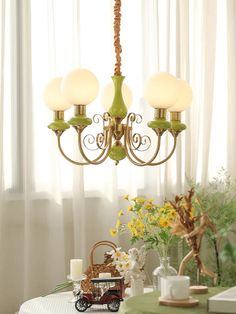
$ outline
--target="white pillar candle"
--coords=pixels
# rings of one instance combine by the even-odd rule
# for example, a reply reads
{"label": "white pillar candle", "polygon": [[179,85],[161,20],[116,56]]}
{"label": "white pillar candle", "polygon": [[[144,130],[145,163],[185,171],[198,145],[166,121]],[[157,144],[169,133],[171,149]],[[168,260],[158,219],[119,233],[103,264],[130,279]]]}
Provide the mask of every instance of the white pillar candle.
{"label": "white pillar candle", "polygon": [[111,278],[111,273],[99,273],[99,278],[102,279],[107,278]]}
{"label": "white pillar candle", "polygon": [[83,260],[81,259],[71,259],[70,262],[70,276],[73,281],[74,281],[78,280],[81,276],[82,274],[82,270]]}

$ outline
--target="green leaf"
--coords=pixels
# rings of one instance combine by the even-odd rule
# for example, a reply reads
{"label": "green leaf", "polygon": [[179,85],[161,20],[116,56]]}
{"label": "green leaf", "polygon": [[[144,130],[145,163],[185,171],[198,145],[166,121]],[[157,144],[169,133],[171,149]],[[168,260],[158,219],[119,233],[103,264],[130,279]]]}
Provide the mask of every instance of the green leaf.
{"label": "green leaf", "polygon": [[41,296],[44,297],[51,294],[58,293],[58,292],[63,290],[65,289],[73,286],[73,282],[72,281],[69,281],[65,282],[56,286],[55,289],[54,289],[50,292],[44,295]]}

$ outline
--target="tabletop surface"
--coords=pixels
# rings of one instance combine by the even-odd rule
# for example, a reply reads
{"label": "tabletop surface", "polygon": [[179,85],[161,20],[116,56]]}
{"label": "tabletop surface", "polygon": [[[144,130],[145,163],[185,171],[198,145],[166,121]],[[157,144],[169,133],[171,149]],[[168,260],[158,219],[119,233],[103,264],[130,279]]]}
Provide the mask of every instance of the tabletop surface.
{"label": "tabletop surface", "polygon": [[[65,292],[54,294],[49,295],[45,297],[40,297],[29,300],[22,304],[18,314],[74,314],[79,313],[75,308],[74,302],[70,302],[73,297],[71,290],[70,292]],[[112,313],[107,310],[107,305],[93,305],[92,307],[87,309],[85,313],[101,313],[105,314]],[[145,292],[149,292],[153,289],[148,287],[145,288]],[[127,298],[129,296],[130,290],[129,287],[126,291]]]}
{"label": "tabletop surface", "polygon": [[[70,302],[72,298],[72,292],[63,292],[61,293],[49,295],[45,297],[40,297],[27,301],[20,306],[19,314],[74,314],[79,313],[75,308],[74,302]],[[107,314],[108,312],[106,306],[100,305],[95,305],[91,308],[86,310],[86,313],[100,313]]]}
{"label": "tabletop surface", "polygon": [[153,313],[160,314],[201,314],[207,314],[207,299],[212,296],[226,289],[227,288],[223,288],[216,287],[212,288],[209,288],[209,292],[206,294],[191,294],[195,299],[199,300],[199,305],[195,307],[191,308],[184,308],[172,307],[158,304],[159,293],[155,292],[148,293],[138,297],[133,297],[128,299],[121,303],[119,314],[149,314]]}
{"label": "tabletop surface", "polygon": [[[157,292],[152,292],[146,293],[142,296],[134,297],[127,298],[124,302],[121,302],[119,313],[122,314],[148,314],[152,313],[161,314],[196,314],[194,313],[203,314],[207,314],[207,300],[209,297],[218,293],[227,288],[210,288],[208,294],[198,295],[193,295],[193,297],[199,300],[199,305],[194,308],[180,308],[165,306],[160,306],[158,303],[158,296],[159,296]],[[29,300],[22,304],[18,314],[74,314],[79,313],[75,308],[74,303],[70,302],[72,298],[72,292],[64,292],[62,293],[54,294]],[[91,308],[87,309],[85,313],[101,313],[105,314],[110,313],[107,309],[106,305],[93,305]],[[145,289],[145,291],[151,291],[149,290]]]}

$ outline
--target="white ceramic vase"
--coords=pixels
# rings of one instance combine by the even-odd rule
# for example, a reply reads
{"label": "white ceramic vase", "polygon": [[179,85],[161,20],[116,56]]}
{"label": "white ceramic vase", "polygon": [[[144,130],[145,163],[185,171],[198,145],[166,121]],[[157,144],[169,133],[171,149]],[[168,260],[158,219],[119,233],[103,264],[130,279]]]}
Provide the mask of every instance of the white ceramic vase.
{"label": "white ceramic vase", "polygon": [[135,296],[142,295],[144,292],[144,282],[141,278],[137,279],[132,278],[131,281],[131,286],[130,290],[131,296]]}

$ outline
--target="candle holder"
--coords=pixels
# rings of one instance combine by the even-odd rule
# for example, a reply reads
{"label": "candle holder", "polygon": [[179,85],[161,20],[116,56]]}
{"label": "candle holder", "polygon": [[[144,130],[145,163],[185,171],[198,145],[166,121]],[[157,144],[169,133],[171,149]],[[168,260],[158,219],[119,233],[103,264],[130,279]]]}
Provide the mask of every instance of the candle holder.
{"label": "candle holder", "polygon": [[71,281],[73,286],[73,297],[69,302],[73,303],[77,301],[78,297],[81,293],[82,292],[84,292],[81,289],[81,285],[82,281],[86,279],[88,277],[84,274],[83,273],[80,277],[75,280],[73,280],[69,274],[67,277],[67,279]]}

